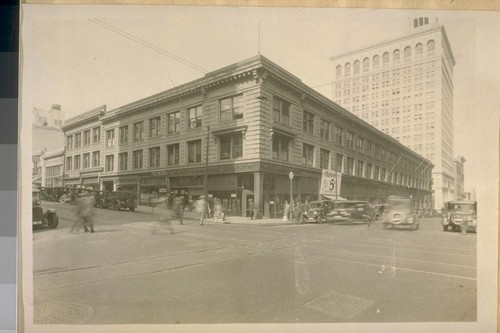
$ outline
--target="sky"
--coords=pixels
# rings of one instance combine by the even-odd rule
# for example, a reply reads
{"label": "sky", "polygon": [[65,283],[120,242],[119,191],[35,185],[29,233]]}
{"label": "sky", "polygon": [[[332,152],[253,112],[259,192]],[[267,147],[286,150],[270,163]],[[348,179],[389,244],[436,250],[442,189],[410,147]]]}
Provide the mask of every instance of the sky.
{"label": "sky", "polygon": [[[454,69],[454,118],[455,154],[466,157],[466,188],[491,193],[491,177],[497,177],[498,156],[499,90],[499,43],[500,27],[498,13],[463,11],[430,11],[303,8],[196,7],[176,6],[90,6],[24,5],[21,31],[22,45],[22,112],[28,112],[35,107],[48,109],[53,104],[60,104],[69,118],[104,104],[110,110],[201,77],[207,72],[261,54],[298,77],[306,84],[329,97],[334,70],[329,60],[331,56],[404,35],[409,32],[409,19],[418,16],[437,17],[445,27],[456,61]],[[135,37],[126,38],[123,34],[130,34]],[[122,34],[112,31],[116,27]]]}

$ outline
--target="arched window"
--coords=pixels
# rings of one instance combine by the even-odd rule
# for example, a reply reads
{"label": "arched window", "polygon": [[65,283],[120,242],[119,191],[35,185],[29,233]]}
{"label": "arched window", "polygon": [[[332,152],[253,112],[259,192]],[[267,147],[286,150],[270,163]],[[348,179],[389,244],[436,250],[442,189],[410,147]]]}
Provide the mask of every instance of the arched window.
{"label": "arched window", "polygon": [[393,64],[399,64],[400,60],[400,53],[399,49],[395,49],[397,50],[394,50],[393,55]]}
{"label": "arched window", "polygon": [[434,40],[429,40],[427,44],[427,56],[431,56],[434,55],[435,48],[435,44]]}
{"label": "arched window", "polygon": [[404,61],[407,62],[411,60],[411,49],[408,45],[406,48],[405,46],[404,53]]}
{"label": "arched window", "polygon": [[418,43],[415,48],[415,57],[416,59],[420,59],[422,58],[423,48],[422,44],[420,43]]}
{"label": "arched window", "polygon": [[360,63],[357,59],[354,63],[354,75],[359,74],[360,67]]}
{"label": "arched window", "polygon": [[387,52],[386,51],[383,55],[383,67],[387,67],[389,64],[389,53]]}
{"label": "arched window", "polygon": [[363,59],[363,72],[367,72],[369,69],[369,60],[367,57]]}
{"label": "arched window", "polygon": [[338,65],[336,68],[336,79],[341,79],[341,65]]}
{"label": "arched window", "polygon": [[379,56],[377,55],[376,54],[373,58],[373,69],[378,69],[379,65]]}
{"label": "arched window", "polygon": [[345,73],[345,77],[350,76],[350,63],[346,63],[344,67],[345,69],[344,68]]}

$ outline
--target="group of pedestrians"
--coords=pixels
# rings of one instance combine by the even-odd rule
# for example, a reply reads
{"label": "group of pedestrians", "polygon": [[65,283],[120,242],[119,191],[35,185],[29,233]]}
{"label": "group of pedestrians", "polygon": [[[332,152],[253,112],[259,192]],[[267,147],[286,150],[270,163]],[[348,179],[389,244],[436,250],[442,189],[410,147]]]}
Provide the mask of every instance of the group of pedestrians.
{"label": "group of pedestrians", "polygon": [[287,200],[286,199],[284,203],[283,216],[283,221],[285,222],[292,221],[297,224],[299,224],[301,220],[301,217],[303,213],[308,211],[310,207],[308,199],[304,202],[296,201],[292,200],[289,204]]}

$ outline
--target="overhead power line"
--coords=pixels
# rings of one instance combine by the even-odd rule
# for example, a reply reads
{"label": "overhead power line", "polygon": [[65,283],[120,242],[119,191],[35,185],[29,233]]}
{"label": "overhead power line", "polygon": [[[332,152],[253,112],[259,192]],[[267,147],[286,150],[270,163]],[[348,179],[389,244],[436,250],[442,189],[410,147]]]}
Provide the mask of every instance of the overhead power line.
{"label": "overhead power line", "polygon": [[101,26],[118,34],[136,42],[159,53],[167,56],[191,68],[204,73],[209,71],[183,58],[165,50],[150,43],[142,39],[113,26],[95,18],[91,19],[88,19],[92,22]]}

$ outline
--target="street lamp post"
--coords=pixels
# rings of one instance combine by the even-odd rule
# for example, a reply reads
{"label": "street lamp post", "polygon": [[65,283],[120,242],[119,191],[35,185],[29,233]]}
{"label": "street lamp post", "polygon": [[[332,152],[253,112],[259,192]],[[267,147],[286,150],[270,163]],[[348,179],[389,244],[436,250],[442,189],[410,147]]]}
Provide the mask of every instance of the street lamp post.
{"label": "street lamp post", "polygon": [[294,176],[293,172],[292,171],[289,173],[290,185],[290,205],[292,201],[293,200],[292,189],[292,183]]}

